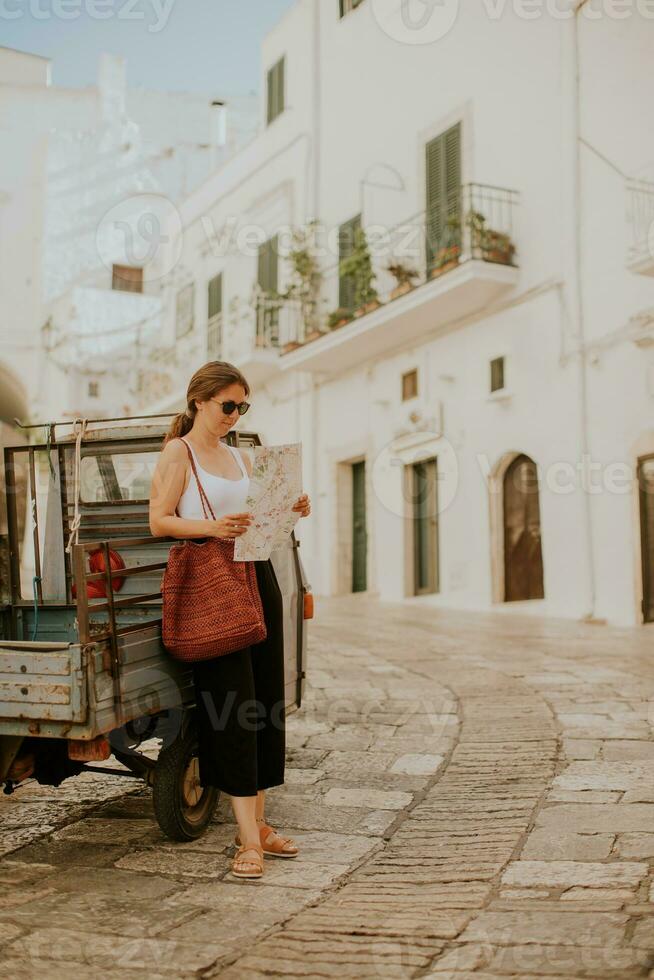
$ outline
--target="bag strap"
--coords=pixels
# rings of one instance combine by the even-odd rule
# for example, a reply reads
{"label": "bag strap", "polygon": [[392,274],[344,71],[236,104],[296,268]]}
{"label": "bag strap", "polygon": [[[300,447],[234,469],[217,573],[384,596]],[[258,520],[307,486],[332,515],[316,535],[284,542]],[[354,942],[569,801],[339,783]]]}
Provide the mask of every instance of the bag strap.
{"label": "bag strap", "polygon": [[214,511],[201,483],[197,470],[194,454],[188,442],[182,436],[180,438],[186,446],[192,469],[196,482],[205,518],[209,520],[209,516],[207,509],[211,515],[211,519],[216,520]]}

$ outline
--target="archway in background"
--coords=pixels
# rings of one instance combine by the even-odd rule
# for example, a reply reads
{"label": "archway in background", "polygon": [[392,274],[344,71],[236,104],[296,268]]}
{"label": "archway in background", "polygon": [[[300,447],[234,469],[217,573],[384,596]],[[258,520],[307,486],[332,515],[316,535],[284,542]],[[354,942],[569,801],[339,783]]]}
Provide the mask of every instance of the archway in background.
{"label": "archway in background", "polygon": [[543,569],[539,496],[536,463],[524,453],[512,451],[503,455],[494,467],[489,480],[490,506],[492,598],[495,603],[544,598]]}
{"label": "archway in background", "polygon": [[14,419],[17,418],[23,421],[27,418],[28,410],[28,401],[25,387],[14,372],[0,361],[0,421],[10,426],[14,424]]}

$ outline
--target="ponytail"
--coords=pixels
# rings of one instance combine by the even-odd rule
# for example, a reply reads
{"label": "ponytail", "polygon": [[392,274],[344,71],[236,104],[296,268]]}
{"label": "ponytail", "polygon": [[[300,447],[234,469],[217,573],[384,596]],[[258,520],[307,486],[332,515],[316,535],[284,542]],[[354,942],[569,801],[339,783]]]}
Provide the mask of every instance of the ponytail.
{"label": "ponytail", "polygon": [[176,415],[173,419],[164,440],[164,446],[171,440],[186,435],[192,428],[194,419],[195,411],[192,413],[188,410]]}

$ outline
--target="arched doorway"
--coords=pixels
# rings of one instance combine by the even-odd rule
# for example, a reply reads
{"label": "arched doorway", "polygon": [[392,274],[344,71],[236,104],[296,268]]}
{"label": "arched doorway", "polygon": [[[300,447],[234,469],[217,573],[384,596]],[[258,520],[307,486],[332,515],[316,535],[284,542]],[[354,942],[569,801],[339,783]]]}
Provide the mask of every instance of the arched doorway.
{"label": "arched doorway", "polygon": [[536,463],[524,453],[514,458],[505,471],[503,479],[503,546],[504,568],[504,602],[544,598],[544,593],[538,477]]}

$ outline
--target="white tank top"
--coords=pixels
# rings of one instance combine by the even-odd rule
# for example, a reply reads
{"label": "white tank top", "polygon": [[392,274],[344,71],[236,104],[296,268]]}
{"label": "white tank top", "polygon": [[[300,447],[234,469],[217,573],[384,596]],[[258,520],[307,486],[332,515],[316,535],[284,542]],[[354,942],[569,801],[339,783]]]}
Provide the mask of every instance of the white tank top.
{"label": "white tank top", "polygon": [[[249,490],[250,479],[239,451],[228,444],[224,443],[236,458],[243,477],[237,480],[217,476],[208,472],[201,467],[193,447],[185,439],[183,440],[192,452],[203,488],[217,519],[230,514],[248,511],[245,501]],[[186,519],[199,520],[206,519],[194,474],[191,472],[191,478],[177,505],[177,512],[179,516]]]}

